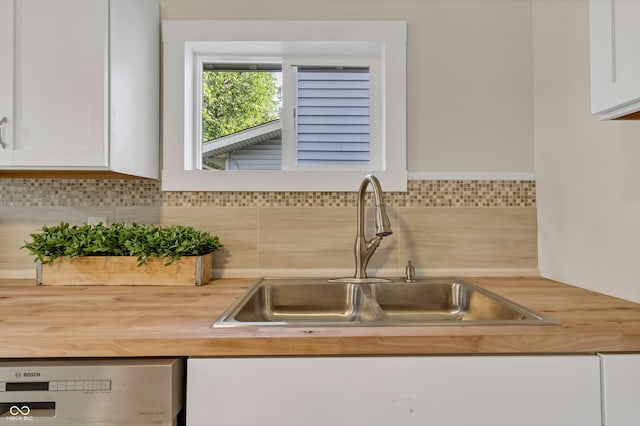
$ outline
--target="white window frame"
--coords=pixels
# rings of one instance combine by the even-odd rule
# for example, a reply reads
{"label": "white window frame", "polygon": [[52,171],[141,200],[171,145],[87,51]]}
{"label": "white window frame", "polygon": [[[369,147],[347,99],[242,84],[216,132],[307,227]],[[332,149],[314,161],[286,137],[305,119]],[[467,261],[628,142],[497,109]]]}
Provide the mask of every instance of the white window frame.
{"label": "white window frame", "polygon": [[[162,191],[355,191],[366,173],[376,173],[386,191],[406,191],[407,172],[406,161],[406,22],[393,21],[163,21],[163,144]],[[194,99],[197,88],[198,61],[205,56],[251,61],[257,59],[295,57],[313,62],[321,58],[331,61],[343,57],[378,58],[380,75],[375,102],[380,105],[378,122],[372,118],[372,130],[376,131],[377,148],[372,137],[372,151],[379,150],[378,161],[368,167],[352,166],[347,170],[310,167],[292,167],[278,171],[243,170],[219,171],[198,170],[199,144],[194,143],[200,124],[199,108]],[[284,130],[290,126],[283,120]]]}

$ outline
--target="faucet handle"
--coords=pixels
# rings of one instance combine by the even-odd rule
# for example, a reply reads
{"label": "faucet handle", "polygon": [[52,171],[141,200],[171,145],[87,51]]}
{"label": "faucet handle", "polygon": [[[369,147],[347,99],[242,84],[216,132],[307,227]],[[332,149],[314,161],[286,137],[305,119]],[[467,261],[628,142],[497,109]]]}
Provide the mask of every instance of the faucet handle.
{"label": "faucet handle", "polygon": [[404,281],[407,283],[412,283],[416,282],[415,275],[415,268],[411,261],[409,259],[408,263],[405,268],[405,274]]}

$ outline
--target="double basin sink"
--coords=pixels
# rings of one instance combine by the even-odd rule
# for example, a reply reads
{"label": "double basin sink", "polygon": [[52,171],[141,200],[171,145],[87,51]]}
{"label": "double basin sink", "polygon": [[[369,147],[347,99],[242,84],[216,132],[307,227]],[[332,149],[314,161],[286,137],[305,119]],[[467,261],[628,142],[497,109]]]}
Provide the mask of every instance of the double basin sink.
{"label": "double basin sink", "polygon": [[321,279],[261,279],[216,320],[212,327],[281,326],[297,327],[318,326],[436,326],[503,325],[549,325],[558,323],[549,318],[499,296],[471,283],[455,278],[429,278],[407,283],[400,278],[392,282],[376,283],[365,283],[349,282],[331,283]]}

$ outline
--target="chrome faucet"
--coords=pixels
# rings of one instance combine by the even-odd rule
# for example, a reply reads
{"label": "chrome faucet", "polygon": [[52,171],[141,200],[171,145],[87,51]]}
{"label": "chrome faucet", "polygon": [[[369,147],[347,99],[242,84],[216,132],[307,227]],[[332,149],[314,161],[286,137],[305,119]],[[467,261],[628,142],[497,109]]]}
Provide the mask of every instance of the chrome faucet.
{"label": "chrome faucet", "polygon": [[[353,278],[341,278],[329,280],[331,282],[387,282],[392,280],[377,278],[368,278],[366,271],[367,266],[370,259],[384,237],[392,234],[390,223],[386,210],[383,193],[378,179],[374,175],[368,174],[361,183],[358,193],[357,212],[357,230],[354,248],[355,262],[355,272]],[[364,207],[366,190],[369,184],[372,186],[375,200],[375,216],[376,236],[367,242],[365,235],[365,222]]]}

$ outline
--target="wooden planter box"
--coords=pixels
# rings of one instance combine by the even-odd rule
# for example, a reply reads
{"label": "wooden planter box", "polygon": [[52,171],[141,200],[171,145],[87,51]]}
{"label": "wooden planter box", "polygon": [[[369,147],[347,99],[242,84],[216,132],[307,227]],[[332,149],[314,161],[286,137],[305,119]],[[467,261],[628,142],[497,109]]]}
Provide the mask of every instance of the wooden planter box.
{"label": "wooden planter box", "polygon": [[126,285],[149,286],[190,286],[206,284],[211,280],[211,253],[201,256],[190,256],[182,257],[166,267],[164,258],[151,258],[146,265],[137,266],[137,257],[119,256],[94,256],[71,258],[57,258],[52,265],[38,263],[36,271],[36,285]]}

